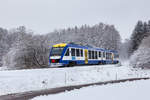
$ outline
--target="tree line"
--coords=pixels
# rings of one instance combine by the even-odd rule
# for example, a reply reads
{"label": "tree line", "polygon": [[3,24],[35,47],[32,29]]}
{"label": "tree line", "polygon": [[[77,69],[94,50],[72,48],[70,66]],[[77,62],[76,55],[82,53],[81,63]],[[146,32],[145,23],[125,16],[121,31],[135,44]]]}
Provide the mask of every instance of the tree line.
{"label": "tree line", "polygon": [[90,45],[90,46],[102,48],[114,50],[120,50],[121,42],[121,38],[119,33],[115,28],[113,25],[109,25],[101,23],[95,25],[91,26],[87,25],[83,25],[80,27],[74,26],[76,27],[71,28],[56,30],[52,32],[48,33],[44,35],[39,35],[29,30],[24,26],[20,26],[20,27],[9,30],[1,28],[0,29],[0,66],[7,66],[9,70],[10,69],[20,69],[39,68],[44,68],[49,66],[49,64],[48,60],[50,48],[51,48],[53,44],[60,43],[68,43],[73,42],[79,44],[86,45]]}
{"label": "tree line", "polygon": [[3,28],[0,28],[0,66],[7,66],[9,70],[10,69],[19,69],[40,68],[44,68],[49,66],[49,64],[48,60],[50,48],[55,44],[60,43],[68,43],[73,42],[78,44],[85,45],[102,48],[107,49],[115,50],[119,51],[120,55],[120,58],[126,59],[130,59],[130,64],[134,67],[146,68],[150,68],[150,44],[150,21],[146,22],[140,21],[138,21],[134,29],[130,38],[128,39],[123,43],[121,42],[121,38],[119,33],[115,28],[113,25],[109,25],[101,23],[91,26],[87,25],[83,25],[80,27],[75,26],[75,27],[64,29],[56,30],[52,32],[48,33],[44,35],[39,35],[30,30],[26,29],[25,25],[20,27],[8,30]]}
{"label": "tree line", "polygon": [[128,53],[127,54],[129,55],[130,59],[130,64],[134,67],[146,68],[150,68],[150,21],[146,22],[140,21],[138,21],[136,27],[135,25],[135,29],[134,29],[129,41],[128,41],[127,45],[128,43],[128,51],[127,49]]}

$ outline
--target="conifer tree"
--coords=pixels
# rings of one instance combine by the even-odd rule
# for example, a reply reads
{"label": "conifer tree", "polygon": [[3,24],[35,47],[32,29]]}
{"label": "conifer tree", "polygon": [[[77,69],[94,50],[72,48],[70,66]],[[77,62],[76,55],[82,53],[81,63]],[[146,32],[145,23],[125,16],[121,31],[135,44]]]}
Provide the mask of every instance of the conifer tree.
{"label": "conifer tree", "polygon": [[140,37],[143,35],[144,31],[144,25],[142,21],[138,21],[137,25],[136,25],[134,30],[131,36],[130,41],[129,54],[130,56],[136,49],[137,51],[138,47],[140,44],[143,37]]}
{"label": "conifer tree", "polygon": [[150,20],[148,23],[146,22],[143,23],[142,21],[138,21],[137,25],[136,25],[134,30],[131,36],[130,41],[129,51],[129,55],[132,55],[134,51],[136,51],[139,47],[143,39],[148,38],[146,37],[150,36]]}

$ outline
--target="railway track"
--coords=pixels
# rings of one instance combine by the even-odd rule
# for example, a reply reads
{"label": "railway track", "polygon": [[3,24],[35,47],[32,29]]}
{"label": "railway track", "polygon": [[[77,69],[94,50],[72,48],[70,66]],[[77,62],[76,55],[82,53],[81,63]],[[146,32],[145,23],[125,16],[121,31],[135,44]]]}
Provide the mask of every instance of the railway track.
{"label": "railway track", "polygon": [[[101,66],[101,67],[105,65],[77,65],[75,66],[70,67],[64,66],[57,66],[47,67],[50,68],[74,68],[79,67],[77,68],[84,67],[90,67],[97,66]],[[121,65],[117,64],[108,64],[103,68],[107,68],[105,67],[110,68],[109,65],[115,65],[113,66],[114,68],[117,67],[121,67]],[[111,67],[111,68],[112,68],[113,67]]]}
{"label": "railway track", "polygon": [[103,82],[99,82],[95,83],[87,84],[80,85],[70,86],[55,88],[44,90],[37,91],[33,91],[21,93],[12,94],[0,96],[0,100],[28,100],[33,98],[37,96],[43,95],[54,94],[66,91],[66,90],[69,91],[73,90],[74,89],[80,89],[80,88],[89,86],[94,85],[103,85],[117,83],[129,81],[144,80],[150,79],[150,77],[147,77],[143,78],[132,78],[128,79],[116,80]]}

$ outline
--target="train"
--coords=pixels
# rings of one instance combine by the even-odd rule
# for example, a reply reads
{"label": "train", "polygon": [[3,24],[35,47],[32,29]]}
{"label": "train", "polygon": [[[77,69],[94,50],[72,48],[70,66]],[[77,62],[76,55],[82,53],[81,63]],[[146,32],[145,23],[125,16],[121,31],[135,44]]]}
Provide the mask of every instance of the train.
{"label": "train", "polygon": [[113,50],[109,50],[101,48],[97,48],[89,46],[85,46],[77,44],[71,43],[61,43],[53,45],[50,51],[49,58],[50,67],[51,66],[64,66],[69,67],[77,65],[93,65],[97,64],[95,65],[102,64],[115,64],[119,63],[119,55],[117,51]]}

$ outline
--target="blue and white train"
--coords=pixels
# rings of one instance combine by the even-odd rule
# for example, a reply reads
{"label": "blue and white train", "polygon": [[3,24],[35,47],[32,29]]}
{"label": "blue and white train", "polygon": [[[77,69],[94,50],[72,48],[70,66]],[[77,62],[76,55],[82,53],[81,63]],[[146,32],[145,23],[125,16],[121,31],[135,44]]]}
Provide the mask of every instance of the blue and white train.
{"label": "blue and white train", "polygon": [[95,48],[87,46],[83,46],[76,44],[71,44],[61,43],[59,44],[53,45],[53,46],[50,52],[49,61],[51,66],[55,65],[56,66],[72,66],[77,65],[94,64],[115,64],[119,63],[119,55],[117,51],[111,50],[107,50],[99,48]]}

